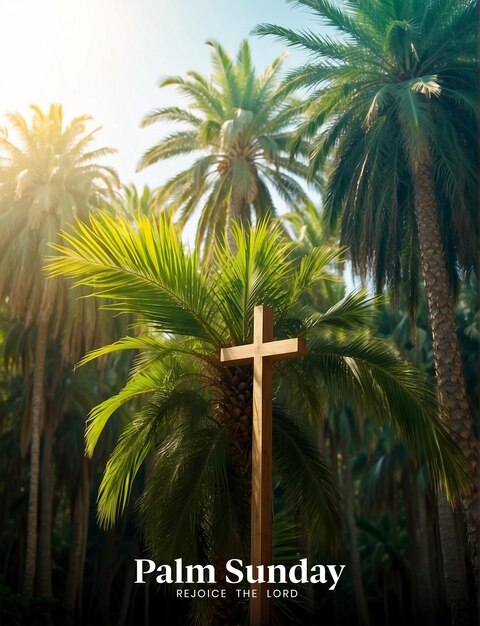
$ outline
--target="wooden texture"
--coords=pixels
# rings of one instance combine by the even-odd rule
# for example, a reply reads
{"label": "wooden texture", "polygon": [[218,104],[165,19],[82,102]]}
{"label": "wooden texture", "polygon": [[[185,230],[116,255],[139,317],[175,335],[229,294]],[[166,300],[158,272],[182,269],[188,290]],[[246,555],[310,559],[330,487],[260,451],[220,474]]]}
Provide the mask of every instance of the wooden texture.
{"label": "wooden texture", "polygon": [[[221,361],[229,365],[237,365],[253,363],[253,412],[252,435],[252,499],[251,522],[251,563],[254,567],[271,564],[272,475],[272,377],[273,361],[306,355],[307,347],[305,340],[299,338],[273,341],[273,310],[266,306],[257,306],[254,310],[254,323],[253,344],[223,348],[220,355]],[[272,622],[272,609],[271,598],[267,597],[268,584],[253,584],[251,589],[252,593],[250,601],[250,626],[269,626]]]}

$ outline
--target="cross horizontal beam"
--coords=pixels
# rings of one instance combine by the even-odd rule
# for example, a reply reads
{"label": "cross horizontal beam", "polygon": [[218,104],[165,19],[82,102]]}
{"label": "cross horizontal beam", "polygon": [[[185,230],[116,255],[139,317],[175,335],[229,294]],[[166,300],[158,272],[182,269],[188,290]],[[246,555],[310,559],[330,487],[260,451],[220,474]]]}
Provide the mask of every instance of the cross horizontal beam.
{"label": "cross horizontal beam", "polygon": [[220,361],[234,365],[241,365],[251,363],[255,357],[269,358],[273,361],[300,357],[307,354],[307,342],[302,338],[293,338],[289,339],[268,342],[261,344],[255,344],[255,343],[232,347],[222,348],[220,354]]}

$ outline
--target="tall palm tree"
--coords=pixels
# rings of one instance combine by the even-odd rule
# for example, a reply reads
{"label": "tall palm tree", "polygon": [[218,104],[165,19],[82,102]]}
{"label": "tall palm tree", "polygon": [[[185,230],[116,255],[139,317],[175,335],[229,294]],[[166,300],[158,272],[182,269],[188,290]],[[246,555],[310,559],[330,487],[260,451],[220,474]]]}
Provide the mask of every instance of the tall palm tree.
{"label": "tall palm tree", "polygon": [[444,417],[469,464],[471,488],[463,500],[476,580],[480,589],[480,474],[479,447],[469,412],[454,320],[452,294],[460,271],[478,270],[479,226],[477,217],[478,189],[478,90],[477,3],[473,0],[344,1],[340,5],[324,0],[297,0],[342,36],[338,39],[310,32],[298,32],[268,24],[256,28],[257,35],[273,34],[288,44],[308,50],[312,61],[288,75],[287,89],[303,87],[313,90],[305,107],[306,122],[298,128],[298,138],[315,139],[309,162],[313,173],[333,154],[333,162],[325,197],[326,220],[332,228],[340,221],[342,241],[349,245],[356,268],[370,268],[378,286],[406,287],[411,308],[416,304],[419,271],[423,273],[433,341],[438,390]]}
{"label": "tall palm tree", "polygon": [[[64,234],[65,244],[55,246],[59,255],[50,262],[50,272],[74,277],[77,283],[92,287],[94,295],[110,299],[110,309],[141,314],[144,330],[140,336],[128,337],[88,354],[84,362],[120,350],[139,350],[128,382],[121,391],[92,410],[87,431],[87,450],[91,454],[112,414],[129,400],[142,396],[150,399],[125,428],[107,465],[99,495],[99,516],[103,524],[111,525],[127,503],[135,476],[150,452],[156,451],[141,506],[151,552],[167,563],[181,557],[193,563],[214,563],[227,554],[242,554],[248,544],[248,514],[251,448],[252,370],[248,365],[228,369],[219,362],[220,347],[251,341],[254,306],[262,301],[275,309],[275,336],[284,337],[294,332],[309,339],[309,355],[300,361],[278,363],[274,420],[274,474],[288,507],[307,526],[313,549],[339,538],[339,512],[335,488],[314,442],[314,422],[319,413],[320,397],[331,403],[346,397],[359,397],[381,418],[390,420],[410,451],[424,456],[434,480],[447,484],[449,489],[457,492],[463,482],[452,442],[437,415],[435,397],[422,382],[421,377],[384,342],[376,340],[368,333],[375,301],[359,293],[348,296],[321,314],[309,307],[307,295],[313,286],[329,277],[328,264],[336,259],[336,253],[324,248],[313,248],[299,264],[294,255],[295,244],[285,240],[278,225],[273,228],[263,221],[247,234],[240,226],[234,226],[235,253],[225,244],[217,243],[214,250],[215,265],[201,272],[198,255],[185,252],[173,225],[163,216],[155,223],[142,216],[136,223],[102,214]],[[288,397],[290,413],[280,401]]]}
{"label": "tall palm tree", "polygon": [[[14,136],[12,139],[5,128],[0,136],[0,247],[2,251],[0,262],[0,299],[12,317],[22,319],[26,325],[36,324],[35,360],[31,409],[31,456],[28,525],[24,587],[25,596],[30,596],[33,591],[36,555],[40,440],[44,407],[44,387],[45,361],[48,337],[58,336],[68,305],[68,291],[63,280],[57,279],[46,281],[43,272],[43,264],[48,242],[58,241],[58,231],[75,218],[85,219],[90,208],[112,192],[117,183],[117,177],[112,169],[98,164],[98,160],[112,152],[109,148],[95,149],[91,147],[96,130],[86,132],[87,116],[76,117],[70,123],[65,124],[61,105],[51,105],[47,112],[33,105],[33,116],[30,122],[17,112],[6,116]],[[81,315],[76,318],[75,331],[62,345],[64,357],[73,358],[72,346],[79,345],[78,337],[91,332],[95,324]]]}
{"label": "tall palm tree", "polygon": [[[206,256],[216,236],[229,232],[233,218],[239,218],[245,223],[253,218],[276,213],[275,194],[289,205],[306,199],[306,194],[299,180],[305,181],[308,171],[303,157],[308,149],[302,141],[297,157],[291,158],[286,149],[289,131],[298,118],[298,103],[292,98],[285,98],[279,91],[279,74],[284,56],[279,57],[258,76],[253,65],[248,40],[241,43],[237,57],[233,60],[218,42],[211,40],[213,73],[209,79],[191,70],[186,77],[168,77],[160,82],[161,87],[172,85],[190,101],[186,108],[170,107],[153,110],[143,119],[143,127],[158,122],[172,123],[179,128],[162,139],[144,154],[139,165],[141,169],[163,160],[182,155],[197,154],[193,164],[169,180],[159,192],[158,200],[176,215],[181,226],[192,216],[197,207],[202,206],[197,231],[197,244],[204,243]],[[318,189],[318,181],[313,177],[311,184]]]}

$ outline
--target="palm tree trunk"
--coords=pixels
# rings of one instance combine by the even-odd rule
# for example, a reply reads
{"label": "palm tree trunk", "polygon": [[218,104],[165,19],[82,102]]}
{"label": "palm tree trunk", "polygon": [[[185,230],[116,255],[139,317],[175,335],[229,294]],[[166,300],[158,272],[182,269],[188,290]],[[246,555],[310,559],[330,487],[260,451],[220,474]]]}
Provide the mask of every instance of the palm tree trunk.
{"label": "palm tree trunk", "polygon": [[43,320],[38,324],[35,353],[35,363],[33,383],[31,425],[31,451],[29,496],[27,526],[27,536],[23,591],[24,596],[28,598],[32,596],[35,576],[37,547],[37,526],[39,479],[40,442],[42,415],[44,404],[44,380],[48,327],[48,323]]}
{"label": "palm tree trunk", "polygon": [[435,624],[435,596],[430,563],[428,537],[427,514],[424,489],[419,489],[416,483],[416,477],[412,465],[408,463],[402,474],[402,489],[406,515],[408,538],[408,548],[410,568],[410,580],[411,600],[414,618],[426,624]]}
{"label": "palm tree trunk", "polygon": [[230,209],[231,215],[233,220],[240,222],[245,229],[249,229],[248,228],[250,221],[250,212],[249,205],[244,193],[239,193],[237,190],[233,189],[232,190],[230,205]]}
{"label": "palm tree trunk", "polygon": [[360,559],[360,555],[357,530],[355,518],[354,487],[350,464],[349,445],[348,440],[344,446],[344,460],[345,464],[344,483],[344,495],[346,506],[347,519],[350,539],[350,548],[351,568],[353,581],[358,623],[364,626],[370,624],[370,619],[363,584]]}
{"label": "palm tree trunk", "polygon": [[73,501],[71,514],[72,532],[72,541],[70,551],[65,593],[65,604],[70,614],[73,616],[77,605],[79,572],[82,550],[83,528],[83,510],[84,504],[81,486],[78,487]]}
{"label": "palm tree trunk", "polygon": [[227,241],[231,251],[235,253],[237,249],[233,236],[233,223],[236,222],[240,223],[245,230],[248,230],[250,223],[250,215],[249,206],[243,194],[239,194],[232,190],[232,191],[227,218],[226,231]]}
{"label": "palm tree trunk", "polygon": [[90,460],[87,458],[83,458],[79,479],[74,498],[72,508],[72,542],[67,577],[65,596],[65,604],[72,617],[75,612],[81,614],[81,609],[82,591],[88,530],[89,508],[90,472]]}
{"label": "palm tree trunk", "polygon": [[433,578],[431,570],[431,563],[428,538],[428,518],[426,498],[424,489],[420,490],[415,486],[414,496],[416,500],[417,519],[416,538],[417,552],[419,556],[419,567],[418,576],[419,586],[422,591],[423,599],[423,614],[426,618],[423,623],[433,624],[437,624],[436,614],[435,592],[433,582]]}
{"label": "palm tree trunk", "polygon": [[91,474],[91,460],[84,456],[82,466],[82,474],[81,483],[83,504],[82,513],[82,521],[81,528],[82,532],[81,541],[81,553],[79,566],[77,583],[78,613],[80,617],[83,615],[83,587],[88,536],[89,522],[90,500]]}
{"label": "palm tree trunk", "polygon": [[233,235],[233,220],[232,211],[230,207],[227,214],[226,233],[226,237],[227,241],[230,251],[234,254],[237,250],[235,241]]}
{"label": "palm tree trunk", "polygon": [[438,614],[445,605],[444,579],[440,532],[438,516],[437,494],[432,492],[430,488],[425,494],[427,502],[428,518],[429,523],[427,537],[428,549],[430,557],[430,563],[432,579],[435,596],[435,605]]}
{"label": "palm tree trunk", "polygon": [[466,573],[464,558],[459,544],[453,512],[450,505],[443,494],[439,492],[438,496],[437,505],[443,562],[444,578],[446,602],[451,614],[452,624],[468,624],[472,622],[468,613],[468,595]]}
{"label": "palm tree trunk", "polygon": [[53,493],[54,479],[52,453],[54,434],[54,427],[52,415],[49,420],[46,418],[45,422],[43,446],[43,460],[42,483],[41,506],[40,534],[39,557],[39,575],[38,588],[40,596],[52,597],[52,550],[51,545]]}
{"label": "palm tree trunk", "polygon": [[[134,561],[140,550],[136,537],[134,537],[130,552],[130,556],[125,563],[124,586],[122,595],[122,599],[119,616],[117,622],[117,626],[123,626],[127,623],[127,619],[131,602],[132,591],[135,587],[134,582],[135,578]],[[148,624],[147,614],[144,620],[145,624]],[[145,585],[148,591],[149,585]]]}
{"label": "palm tree trunk", "polygon": [[[328,436],[329,446],[330,460],[332,471],[332,475],[335,481],[335,486],[337,487],[338,493],[341,493],[338,457],[338,445],[336,433],[334,428],[330,428],[327,421],[327,430],[326,435]],[[332,594],[332,600],[335,622],[339,621],[339,616],[341,616],[344,608],[340,594]]]}
{"label": "palm tree trunk", "polygon": [[115,575],[122,562],[119,556],[118,545],[118,534],[123,532],[121,528],[117,527],[108,530],[105,534],[104,547],[101,554],[99,568],[95,582],[96,594],[92,618],[96,624],[110,624],[112,620],[110,614],[112,610],[116,610],[116,605],[111,603],[111,591]]}
{"label": "palm tree trunk", "polygon": [[[453,307],[448,286],[444,253],[441,240],[433,179],[429,162],[419,163],[413,175],[415,208],[422,263],[433,341],[435,367],[438,389],[443,415],[452,432],[453,437],[466,458],[471,481],[471,490],[461,498],[467,524],[467,531],[476,588],[480,590],[480,516],[478,442],[475,436],[468,406],[462,365],[454,321]],[[480,591],[478,591],[478,600],[480,604]]]}
{"label": "palm tree trunk", "polygon": [[[228,390],[223,399],[220,415],[227,428],[231,444],[232,462],[243,479],[246,499],[251,507],[251,451],[252,429],[253,373],[251,366],[241,366],[224,369],[224,388]],[[216,582],[216,588],[220,591],[225,590],[225,597],[220,596],[209,601],[209,609],[210,623],[218,626],[238,623],[238,598],[233,585],[226,582],[226,561],[234,555],[218,555],[215,562]],[[242,494],[238,494],[240,498]]]}

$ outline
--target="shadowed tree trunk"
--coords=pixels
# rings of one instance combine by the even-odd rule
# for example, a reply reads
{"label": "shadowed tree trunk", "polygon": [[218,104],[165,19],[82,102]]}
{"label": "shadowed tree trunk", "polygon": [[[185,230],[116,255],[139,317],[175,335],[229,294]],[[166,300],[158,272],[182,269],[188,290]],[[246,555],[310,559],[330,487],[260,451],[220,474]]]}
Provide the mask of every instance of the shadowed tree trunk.
{"label": "shadowed tree trunk", "polygon": [[52,515],[54,484],[53,459],[52,457],[54,434],[54,421],[52,416],[46,416],[45,422],[43,447],[42,482],[41,505],[40,536],[39,555],[39,576],[38,587],[39,595],[52,597],[52,550],[51,542],[52,528]]}
{"label": "shadowed tree trunk", "polygon": [[83,499],[84,504],[83,511],[83,518],[82,529],[83,533],[80,565],[78,579],[78,605],[79,615],[83,616],[83,586],[85,570],[85,565],[89,523],[90,497],[91,479],[91,460],[85,457],[83,460],[82,471],[82,477]]}
{"label": "shadowed tree trunk", "polygon": [[419,556],[419,574],[418,572],[419,587],[422,591],[422,597],[424,610],[424,614],[426,618],[426,623],[432,624],[436,624],[436,611],[435,594],[431,570],[431,557],[429,549],[428,535],[429,531],[425,493],[423,489],[416,487],[415,491],[416,497],[416,505],[418,518],[416,533],[416,543]]}
{"label": "shadowed tree trunk", "polygon": [[93,589],[93,596],[90,609],[90,622],[94,622],[97,624],[112,624],[111,612],[118,610],[117,603],[111,603],[111,590],[115,576],[122,563],[122,559],[119,555],[118,537],[122,532],[122,528],[114,527],[105,532],[103,546],[101,553],[98,560],[98,568],[94,578]]}
{"label": "shadowed tree trunk", "polygon": [[446,602],[451,614],[452,624],[471,624],[472,620],[469,614],[468,599],[468,592],[464,556],[462,552],[452,509],[443,494],[439,492],[437,505],[443,562],[444,578],[444,583]]}
{"label": "shadowed tree trunk", "polygon": [[78,594],[78,586],[79,568],[82,549],[82,540],[83,534],[82,530],[83,510],[83,496],[79,494],[78,489],[73,502],[71,515],[72,533],[72,537],[65,594],[65,603],[70,613],[74,615]]}
{"label": "shadowed tree trunk", "polygon": [[430,561],[426,504],[424,490],[419,489],[413,469],[410,464],[403,470],[402,481],[402,488],[406,514],[408,537],[408,547],[410,567],[410,586],[413,612],[415,619],[421,619],[424,624],[436,624],[435,595],[432,578]]}
{"label": "shadowed tree trunk", "polygon": [[351,571],[353,581],[358,623],[362,625],[369,625],[370,619],[363,585],[357,529],[356,525],[355,516],[354,487],[350,464],[349,441],[346,441],[343,449],[344,453],[345,472],[344,473],[344,494],[349,532],[350,544]]}
{"label": "shadowed tree trunk", "polygon": [[[245,493],[251,507],[251,456],[252,434],[252,409],[253,371],[251,366],[225,368],[224,381],[225,392],[220,413],[222,420],[226,425],[231,445],[232,462],[244,480]],[[226,561],[236,555],[223,555],[215,561],[216,586],[220,591],[225,590],[226,597],[212,598],[210,603],[212,616],[212,624],[220,626],[227,626],[238,622],[238,599],[235,585],[226,582]]]}
{"label": "shadowed tree trunk", "polygon": [[226,237],[230,249],[234,254],[236,251],[236,246],[233,235],[233,226],[234,222],[239,222],[246,229],[248,228],[250,215],[250,211],[249,206],[242,193],[232,193],[232,195],[226,219]]}
{"label": "shadowed tree trunk", "polygon": [[[330,462],[332,469],[332,475],[335,481],[335,484],[339,493],[341,493],[339,470],[338,453],[338,444],[335,429],[330,427],[327,420],[326,431],[326,437],[328,437]],[[338,594],[332,594],[332,601],[335,620],[338,620],[341,615],[344,608],[341,598]]]}
{"label": "shadowed tree trunk", "polygon": [[[422,263],[433,341],[435,368],[440,401],[444,418],[451,429],[453,437],[466,459],[471,482],[471,490],[461,498],[465,513],[468,539],[476,587],[480,591],[480,507],[478,475],[478,441],[475,436],[469,410],[465,387],[463,371],[456,332],[452,302],[449,291],[445,266],[445,259],[439,227],[434,185],[430,165],[426,163],[420,163],[413,175],[415,208]],[[477,601],[480,601],[480,592],[477,590]]]}
{"label": "shadowed tree trunk", "polygon": [[[129,557],[125,563],[124,572],[124,584],[119,615],[117,623],[117,626],[123,626],[127,623],[127,619],[131,602],[132,591],[135,587],[134,583],[135,579],[135,571],[134,560],[137,556],[140,550],[138,542],[135,538],[133,539]],[[148,623],[147,614],[144,621],[146,626]],[[149,589],[149,585],[144,585],[148,591]]]}
{"label": "shadowed tree trunk", "polygon": [[35,577],[37,549],[37,527],[39,480],[40,445],[42,414],[44,408],[44,383],[45,363],[48,329],[48,323],[44,319],[38,324],[35,352],[35,366],[33,382],[31,422],[31,441],[29,495],[27,525],[27,535],[23,589],[24,596],[28,598],[32,596]]}
{"label": "shadowed tree trunk", "polygon": [[435,494],[429,489],[425,494],[427,503],[429,530],[427,539],[430,558],[432,580],[436,601],[435,606],[439,609],[445,606],[444,577],[443,570],[443,561],[441,551],[441,541],[438,515],[437,494]]}
{"label": "shadowed tree trunk", "polygon": [[88,532],[89,501],[90,481],[90,459],[84,458],[82,462],[81,472],[72,505],[71,518],[72,522],[72,539],[66,585],[65,594],[65,603],[69,613],[73,616],[76,611],[80,612],[87,538]]}

